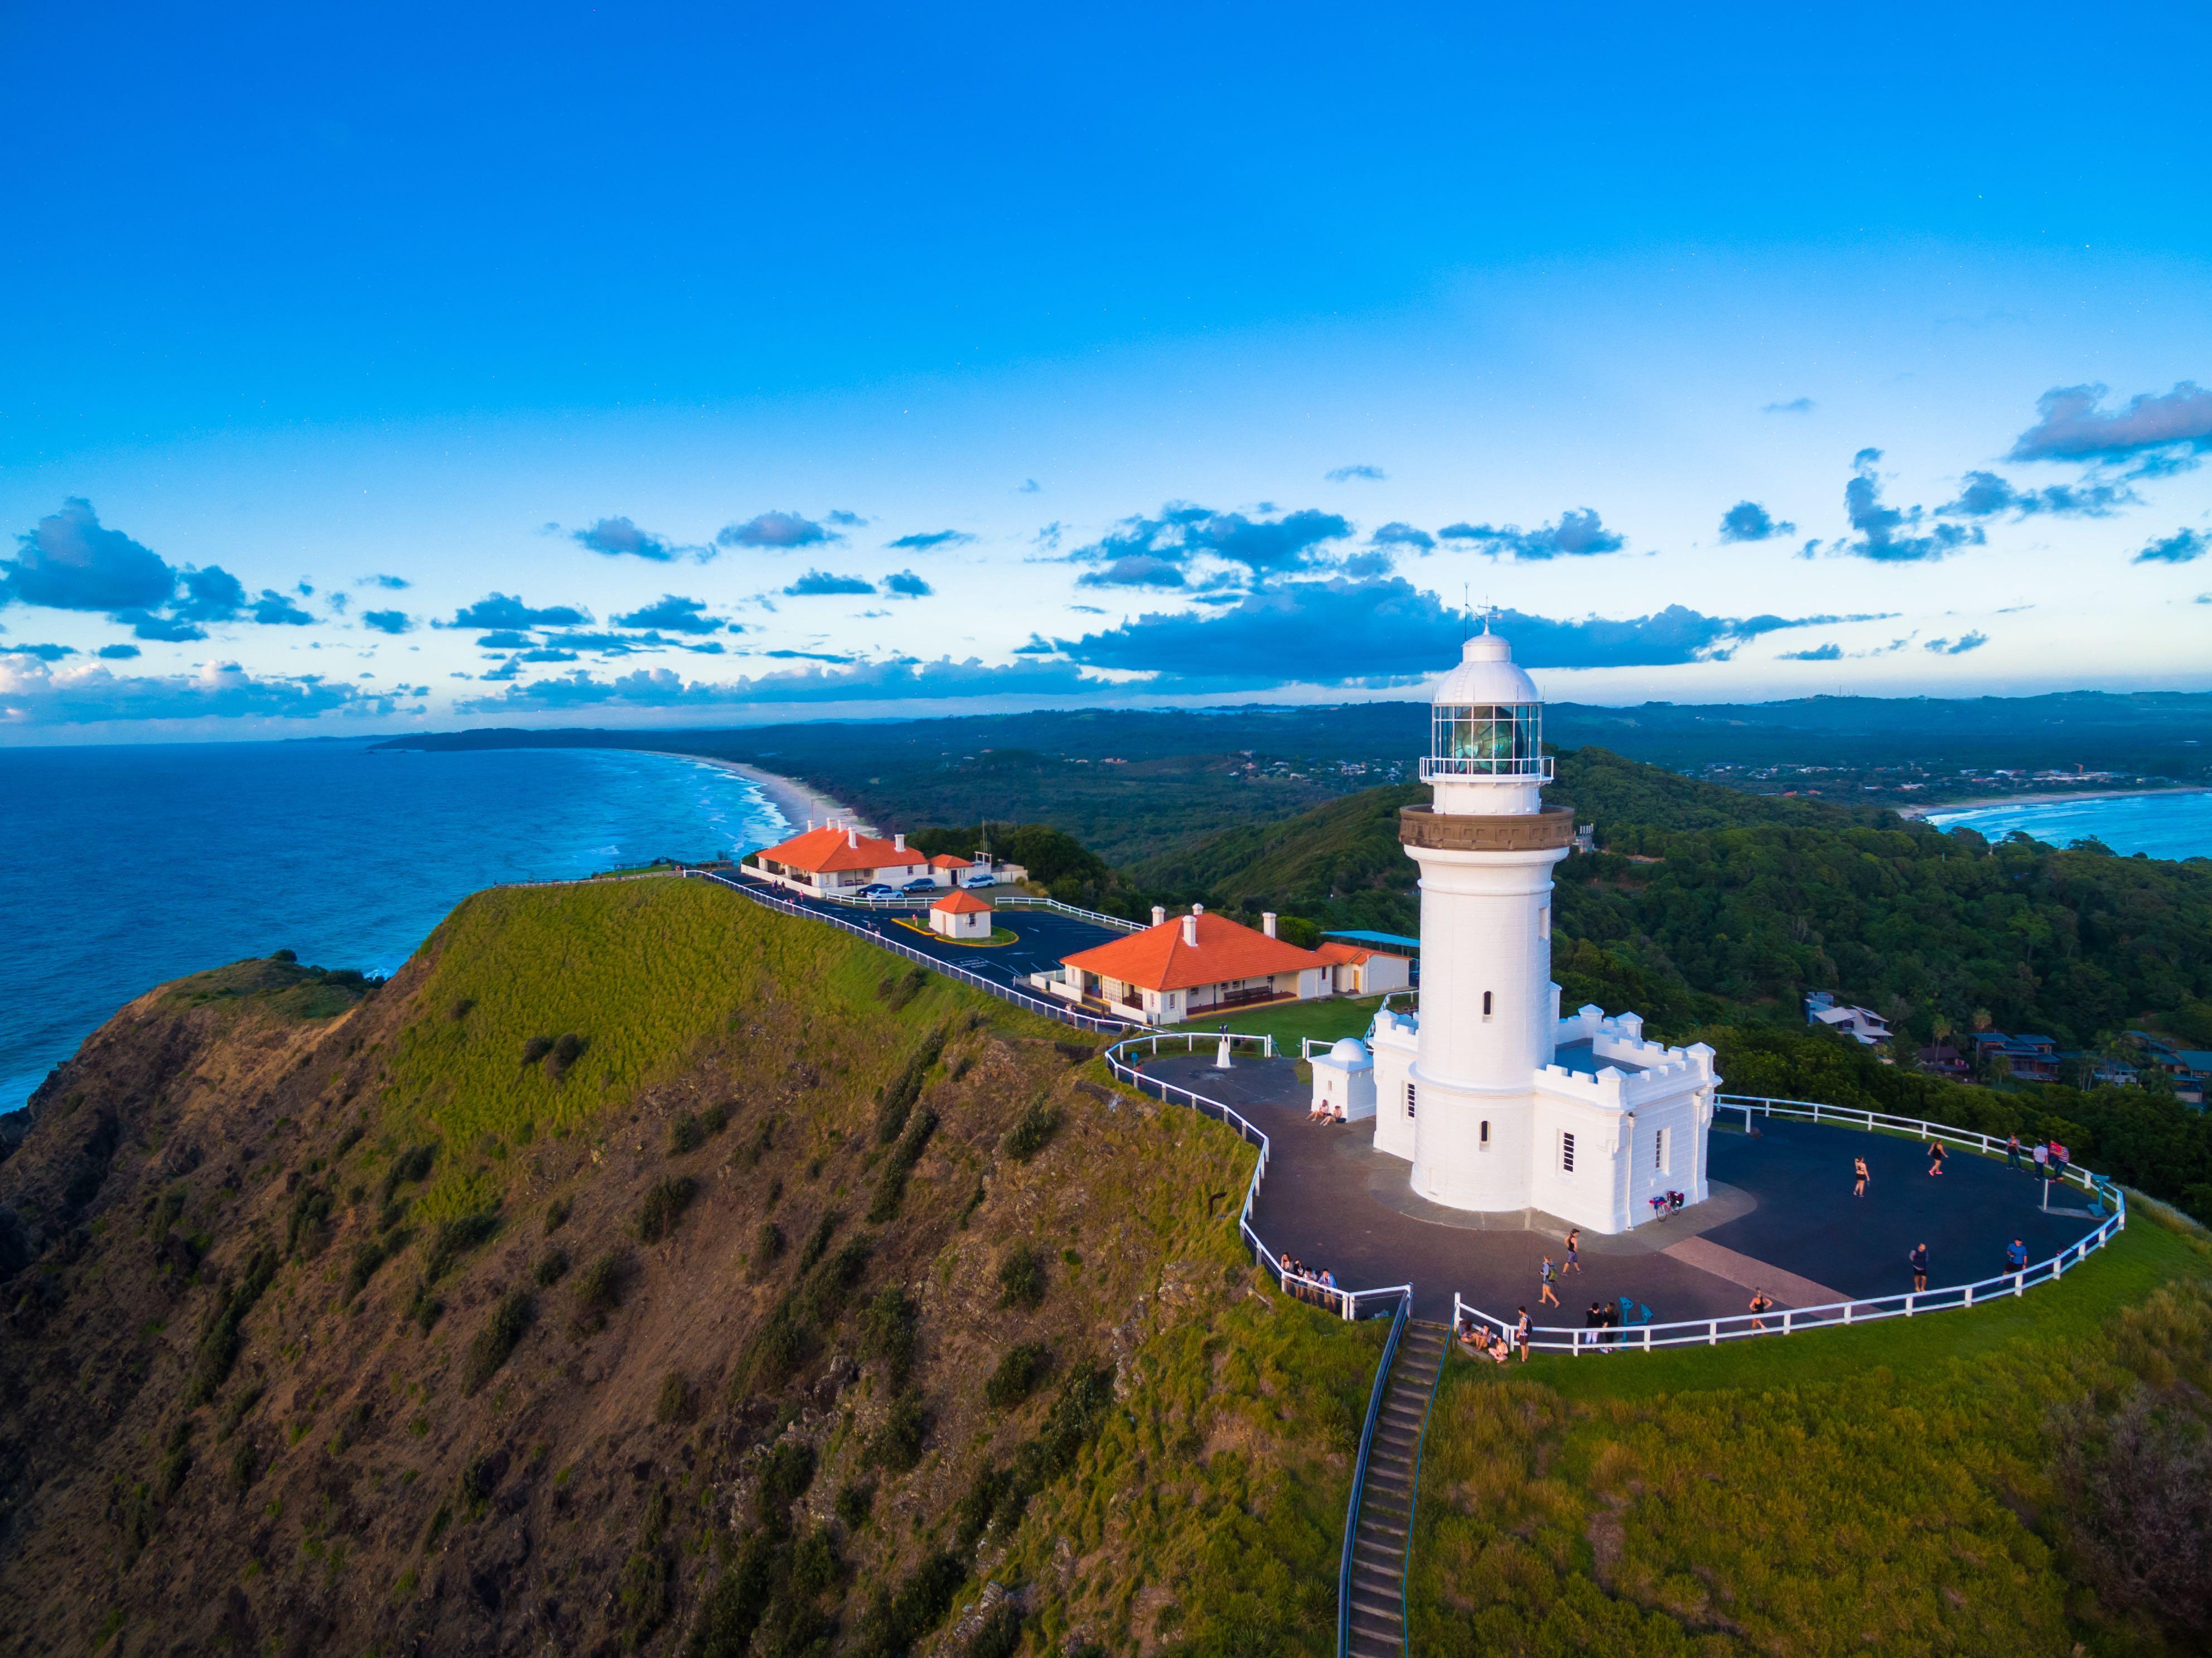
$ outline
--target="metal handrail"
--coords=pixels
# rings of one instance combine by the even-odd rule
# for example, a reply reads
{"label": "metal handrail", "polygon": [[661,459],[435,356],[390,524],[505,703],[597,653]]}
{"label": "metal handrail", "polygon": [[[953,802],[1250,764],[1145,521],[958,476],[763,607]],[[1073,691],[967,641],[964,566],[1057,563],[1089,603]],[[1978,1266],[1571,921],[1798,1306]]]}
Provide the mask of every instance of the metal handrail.
{"label": "metal handrail", "polygon": [[[1577,1354],[1586,1350],[1631,1348],[1646,1351],[1678,1345],[1717,1345],[1721,1341],[1876,1321],[1883,1319],[1972,1307],[1995,1296],[2022,1296],[2027,1287],[2057,1281],[2071,1264],[2077,1266],[2114,1239],[2128,1223],[2125,1193],[2115,1181],[2072,1165],[2051,1177],[2078,1185],[2114,1210],[2095,1230],[2048,1259],[2012,1272],[1944,1288],[1849,1299],[1814,1307],[1595,1330],[1563,1327],[1532,1327],[1528,1345],[1531,1351],[1562,1351]],[[1993,1156],[2004,1152],[2005,1144],[1987,1135],[1942,1124],[1806,1102],[1755,1096],[1719,1096],[1717,1104],[1745,1111],[1747,1126],[1753,1114],[1861,1126],[1869,1129],[1905,1130]],[[1516,1325],[1474,1307],[1455,1292],[1454,1339],[1464,1317],[1470,1315],[1516,1341]]]}
{"label": "metal handrail", "polygon": [[956,979],[1014,1005],[1078,1028],[1101,1034],[1125,1033],[1146,1029],[1133,1021],[1102,1018],[1064,1008],[914,949],[877,932],[801,903],[772,896],[755,883],[739,880],[712,872],[686,869],[685,877],[718,883],[763,906],[844,930],[879,947],[904,957],[929,969]]}
{"label": "metal handrail", "polygon": [[[856,892],[809,892],[805,895],[810,900],[873,911],[892,911],[928,908],[948,891],[993,890],[947,885],[928,894],[897,894],[889,896],[864,896]],[[1050,909],[1098,925],[1126,932],[1144,931],[1147,924],[1083,908],[1050,897],[1017,892],[994,893],[989,902],[996,908]],[[746,874],[758,880],[772,879],[765,872],[741,865]]]}
{"label": "metal handrail", "polygon": [[1484,756],[1422,756],[1418,774],[1423,782],[1443,779],[1479,779],[1487,780],[1551,782],[1555,777],[1554,756],[1547,756],[1500,759]]}
{"label": "metal handrail", "polygon": [[1358,1518],[1374,1436],[1398,1344],[1409,1316],[1412,1298],[1410,1289],[1401,1292],[1392,1325],[1378,1364],[1357,1454],[1341,1552],[1339,1588],[1338,1658],[1350,1658],[1350,1588]]}
{"label": "metal handrail", "polygon": [[1453,1340],[1456,1338],[1456,1322],[1445,1341],[1424,1408],[1422,1426],[1417,1440],[1412,1464],[1406,1546],[1401,1563],[1401,1652],[1410,1653],[1410,1625],[1408,1598],[1413,1536],[1418,1518],[1419,1482],[1425,1442],[1425,1436],[1443,1370],[1449,1359]]}

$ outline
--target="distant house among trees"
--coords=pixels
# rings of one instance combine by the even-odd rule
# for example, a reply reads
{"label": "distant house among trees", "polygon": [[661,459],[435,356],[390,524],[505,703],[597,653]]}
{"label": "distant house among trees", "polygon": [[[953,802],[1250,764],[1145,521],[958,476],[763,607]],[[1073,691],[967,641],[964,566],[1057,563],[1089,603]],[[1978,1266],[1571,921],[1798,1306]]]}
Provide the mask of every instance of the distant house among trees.
{"label": "distant house among trees", "polygon": [[1892,1034],[1887,1021],[1869,1009],[1859,1006],[1837,1004],[1832,993],[1819,990],[1807,994],[1805,1001],[1808,1024],[1825,1027],[1852,1038],[1863,1046],[1875,1047],[1889,1042]]}

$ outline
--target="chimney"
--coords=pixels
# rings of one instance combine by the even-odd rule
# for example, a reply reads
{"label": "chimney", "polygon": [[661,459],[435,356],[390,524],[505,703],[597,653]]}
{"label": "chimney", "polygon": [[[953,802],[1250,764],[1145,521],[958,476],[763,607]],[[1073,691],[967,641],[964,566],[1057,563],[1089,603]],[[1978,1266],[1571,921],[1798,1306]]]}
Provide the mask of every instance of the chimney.
{"label": "chimney", "polygon": [[857,829],[848,828],[847,835],[848,847],[857,849],[859,838]]}
{"label": "chimney", "polygon": [[903,853],[907,849],[905,835],[903,832],[896,832],[894,837],[895,850]]}
{"label": "chimney", "polygon": [[1262,930],[1265,936],[1270,938],[1277,938],[1277,923],[1278,918],[1276,913],[1267,912],[1262,914]]}
{"label": "chimney", "polygon": [[1198,944],[1198,920],[1199,907],[1194,906],[1192,913],[1182,918],[1182,941],[1187,947],[1195,948]]}
{"label": "chimney", "polygon": [[1166,919],[1166,911],[1164,906],[1155,905],[1152,910],[1152,926],[1157,926],[1164,924]]}

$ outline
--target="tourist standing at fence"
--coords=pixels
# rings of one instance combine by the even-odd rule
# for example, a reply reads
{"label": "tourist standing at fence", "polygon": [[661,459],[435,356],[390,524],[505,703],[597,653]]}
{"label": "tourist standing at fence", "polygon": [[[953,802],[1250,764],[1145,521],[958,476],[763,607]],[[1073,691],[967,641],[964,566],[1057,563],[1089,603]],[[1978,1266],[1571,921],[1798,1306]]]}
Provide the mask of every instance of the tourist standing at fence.
{"label": "tourist standing at fence", "polygon": [[2005,1253],[2007,1272],[2015,1275],[2023,1272],[2027,1265],[2027,1254],[2023,1240],[2015,1237],[2008,1247]]}
{"label": "tourist standing at fence", "polygon": [[1516,1309],[1517,1315],[1514,1334],[1515,1345],[1518,1350],[1521,1361],[1525,1364],[1528,1357],[1532,1323],[1531,1316],[1527,1308],[1523,1305]]}
{"label": "tourist standing at fence", "polygon": [[1561,1306],[1553,1287],[1556,1275],[1554,1266],[1547,1254],[1542,1260],[1540,1271],[1540,1304],[1550,1304],[1555,1307]]}
{"label": "tourist standing at fence", "polygon": [[2054,1179],[2063,1180],[2066,1177],[2069,1159],[2069,1149],[2063,1144],[2053,1139],[2051,1143],[2051,1163]]}
{"label": "tourist standing at fence", "polygon": [[1585,1315],[1585,1326],[1587,1344],[1595,1348],[1602,1343],[1605,1321],[1604,1309],[1599,1302],[1593,1299]]}
{"label": "tourist standing at fence", "polygon": [[1867,1162],[1863,1155],[1854,1157],[1855,1187],[1853,1196],[1863,1197],[1865,1192],[1869,1175]]}
{"label": "tourist standing at fence", "polygon": [[2039,1142],[2033,1149],[2033,1158],[2035,1164],[2035,1173],[2038,1178],[2048,1180],[2050,1175],[2049,1163],[2050,1154],[2047,1144]]}
{"label": "tourist standing at fence", "polygon": [[1915,1293],[1926,1291],[1929,1262],[1928,1246],[1924,1242],[1918,1244],[1911,1251],[1908,1259],[1915,1280],[1914,1288]]}
{"label": "tourist standing at fence", "polygon": [[2008,1135],[2006,1144],[2006,1153],[2008,1167],[2016,1170],[2020,1168],[2020,1154],[2022,1148],[2016,1133]]}

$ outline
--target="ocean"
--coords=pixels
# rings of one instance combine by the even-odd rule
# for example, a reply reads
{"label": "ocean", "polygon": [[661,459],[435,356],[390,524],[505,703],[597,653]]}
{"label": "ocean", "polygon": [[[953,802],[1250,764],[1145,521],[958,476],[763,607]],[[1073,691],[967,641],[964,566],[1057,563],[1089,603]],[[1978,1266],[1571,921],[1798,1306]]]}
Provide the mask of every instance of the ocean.
{"label": "ocean", "polygon": [[306,963],[387,974],[399,967],[459,899],[495,882],[579,877],[666,856],[698,859],[772,843],[788,826],[754,782],[735,772],[678,756],[605,750],[518,750],[449,753],[372,752],[365,741],[0,750],[0,905],[9,946],[0,953],[0,1113],[18,1108],[48,1071],[124,1003],[167,979],[289,947]]}
{"label": "ocean", "polygon": [[2141,853],[2160,859],[2212,858],[2212,790],[2180,793],[2007,804],[1996,806],[1929,812],[1926,820],[1939,828],[1969,827],[1993,841],[2017,830],[2048,844],[2063,847],[2076,838],[2095,838],[2124,856]]}

